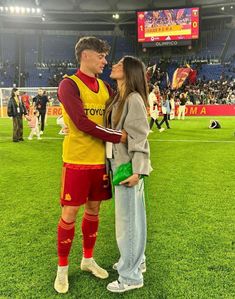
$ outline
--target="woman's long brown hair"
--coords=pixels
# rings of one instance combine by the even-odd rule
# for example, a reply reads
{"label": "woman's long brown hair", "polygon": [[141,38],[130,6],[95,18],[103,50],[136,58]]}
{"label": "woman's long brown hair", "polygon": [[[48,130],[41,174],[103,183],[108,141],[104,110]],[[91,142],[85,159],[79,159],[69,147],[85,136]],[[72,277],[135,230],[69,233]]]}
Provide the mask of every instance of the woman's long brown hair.
{"label": "woman's long brown hair", "polygon": [[145,67],[141,60],[135,57],[131,56],[124,56],[123,61],[124,83],[125,84],[124,89],[124,93],[125,94],[121,95],[119,90],[115,97],[108,100],[106,104],[106,108],[105,115],[106,125],[110,125],[110,116],[112,109],[113,105],[118,102],[118,107],[117,112],[114,119],[114,126],[116,127],[120,119],[123,110],[124,104],[129,94],[133,92],[138,92],[141,96],[146,107],[148,107],[148,89],[146,77],[146,72]]}

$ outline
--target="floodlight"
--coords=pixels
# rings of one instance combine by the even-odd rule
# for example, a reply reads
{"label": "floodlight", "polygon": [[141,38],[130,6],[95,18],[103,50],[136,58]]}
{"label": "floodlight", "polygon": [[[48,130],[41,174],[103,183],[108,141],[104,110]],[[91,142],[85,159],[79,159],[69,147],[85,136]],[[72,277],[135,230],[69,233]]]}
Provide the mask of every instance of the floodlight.
{"label": "floodlight", "polygon": [[117,14],[113,14],[112,17],[115,19],[119,19],[119,14],[115,13]]}

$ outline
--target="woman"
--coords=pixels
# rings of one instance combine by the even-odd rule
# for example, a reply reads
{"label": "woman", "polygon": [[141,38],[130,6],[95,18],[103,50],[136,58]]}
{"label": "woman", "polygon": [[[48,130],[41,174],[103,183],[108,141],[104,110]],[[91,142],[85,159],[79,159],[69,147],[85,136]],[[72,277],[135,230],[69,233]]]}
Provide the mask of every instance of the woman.
{"label": "woman", "polygon": [[23,136],[23,122],[22,117],[23,115],[27,115],[27,111],[24,105],[20,99],[19,96],[19,91],[17,88],[13,88],[12,90],[11,97],[8,103],[8,116],[13,118],[13,142],[15,142],[24,141]]}
{"label": "woman", "polygon": [[107,104],[105,113],[106,125],[114,129],[124,129],[128,135],[128,139],[126,144],[112,144],[112,151],[113,156],[110,160],[113,172],[120,165],[132,161],[133,174],[115,187],[115,209],[116,231],[116,238],[120,254],[119,262],[113,266],[118,271],[119,279],[107,285],[109,291],[119,293],[138,288],[143,286],[143,271],[143,265],[146,240],[146,215],[144,201],[144,183],[141,175],[148,176],[151,170],[149,157],[150,153],[147,137],[149,133],[149,127],[146,108],[148,104],[148,96],[147,85],[144,66],[140,60],[134,57],[126,56],[112,67],[111,78],[117,80],[118,92],[114,99],[110,99]]}

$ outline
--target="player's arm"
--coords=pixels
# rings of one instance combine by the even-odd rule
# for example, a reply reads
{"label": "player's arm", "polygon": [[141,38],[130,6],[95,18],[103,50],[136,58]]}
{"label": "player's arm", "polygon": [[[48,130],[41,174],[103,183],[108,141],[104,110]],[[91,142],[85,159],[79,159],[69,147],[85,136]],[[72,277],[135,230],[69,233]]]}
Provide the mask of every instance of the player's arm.
{"label": "player's arm", "polygon": [[78,94],[78,89],[74,82],[67,78],[66,78],[60,83],[58,91],[59,100],[62,104],[65,110],[77,128],[79,130],[92,136],[103,140],[104,141],[108,141],[114,143],[125,142],[124,134],[120,131],[115,130],[106,128],[99,125],[88,119],[85,113],[82,101]]}
{"label": "player's arm", "polygon": [[33,109],[34,108],[36,108],[37,96],[35,96],[32,100]]}

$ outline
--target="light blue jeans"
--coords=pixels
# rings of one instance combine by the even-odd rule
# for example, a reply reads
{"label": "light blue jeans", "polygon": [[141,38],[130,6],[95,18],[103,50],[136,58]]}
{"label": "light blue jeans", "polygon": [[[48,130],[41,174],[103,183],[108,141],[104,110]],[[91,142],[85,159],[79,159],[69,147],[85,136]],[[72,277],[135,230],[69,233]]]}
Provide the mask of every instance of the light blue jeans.
{"label": "light blue jeans", "polygon": [[[115,186],[115,223],[117,244],[120,252],[120,258],[118,262],[117,269],[119,276],[119,281],[126,284],[139,284],[143,282],[143,276],[139,266],[145,259],[144,253],[145,251],[147,230],[146,229],[146,216],[144,192],[144,182],[141,178],[137,186],[131,187],[126,187],[122,185],[118,186]],[[115,170],[114,160],[110,159],[112,170]]]}

